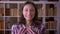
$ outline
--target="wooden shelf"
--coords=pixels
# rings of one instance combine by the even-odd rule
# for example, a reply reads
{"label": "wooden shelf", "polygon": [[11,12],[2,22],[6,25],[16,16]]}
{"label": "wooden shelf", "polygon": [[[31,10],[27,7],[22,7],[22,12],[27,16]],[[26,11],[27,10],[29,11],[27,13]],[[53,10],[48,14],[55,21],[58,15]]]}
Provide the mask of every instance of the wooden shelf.
{"label": "wooden shelf", "polygon": [[[44,1],[31,1],[34,2],[36,4],[56,4],[58,2],[56,1],[57,2],[52,2]],[[27,1],[0,1],[0,3],[22,3],[22,4],[26,2]]]}
{"label": "wooden shelf", "polygon": [[[20,18],[22,14],[22,10],[21,10],[23,5],[26,1],[0,1],[0,5],[1,5],[1,3],[4,4],[4,6],[2,5],[4,7],[0,9],[1,12],[0,13],[1,14],[0,19],[2,17],[3,18],[2,20],[4,20],[2,21],[3,23],[0,23],[1,26],[0,26],[0,31],[1,31],[0,34],[11,34],[11,28],[13,24],[18,23],[20,21]],[[58,17],[57,14],[59,12],[57,11],[57,6],[56,6],[56,3],[58,3],[59,1],[57,2],[57,1],[31,1],[34,2],[36,5],[38,10],[38,19],[37,19],[37,22],[39,22],[39,25],[40,23],[44,23],[46,27],[46,30],[47,32],[46,33],[49,34],[50,32],[49,31],[54,31],[54,32],[58,30],[56,28],[57,28],[57,23],[59,23],[57,22],[57,17]],[[50,6],[49,5],[53,4],[55,6],[53,7],[54,8],[54,11],[51,11],[49,12],[48,9],[50,10]],[[53,17],[52,19],[49,19],[50,17]],[[55,18],[56,18],[56,19]],[[1,28],[2,27],[2,28]],[[2,33],[1,33],[2,32]]]}

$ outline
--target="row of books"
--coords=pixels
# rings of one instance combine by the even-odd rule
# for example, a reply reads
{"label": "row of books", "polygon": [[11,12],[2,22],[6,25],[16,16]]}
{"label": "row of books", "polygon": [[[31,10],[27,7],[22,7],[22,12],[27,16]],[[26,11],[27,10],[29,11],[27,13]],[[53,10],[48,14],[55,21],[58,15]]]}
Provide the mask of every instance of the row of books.
{"label": "row of books", "polygon": [[[57,22],[53,19],[55,18],[51,17],[46,19],[46,23],[45,24],[47,29],[55,29],[57,24]],[[12,24],[17,23],[18,22],[17,17],[13,17],[7,18],[6,16],[5,21],[5,25],[6,23],[5,27],[8,28],[12,28],[9,26],[12,26]],[[2,20],[0,20],[0,29],[4,29],[4,21]],[[42,23],[42,19],[44,18],[41,17],[37,19],[39,20],[35,21],[38,22],[40,25]],[[20,22],[20,17],[19,20]],[[48,21],[47,22],[47,20],[48,20]],[[9,25],[9,24],[10,24],[10,25]]]}
{"label": "row of books", "polygon": [[13,8],[17,8],[18,7],[16,3],[6,3],[5,6],[5,8],[11,8],[9,9]]}
{"label": "row of books", "polygon": [[[11,29],[11,27],[13,24],[18,23],[17,17],[10,17],[9,19],[8,17],[5,17],[5,22],[2,19],[0,20],[0,29],[4,29],[4,27],[7,29]],[[42,18],[38,18],[36,22],[38,22],[40,24],[42,23]],[[20,18],[19,18],[19,21],[20,21]],[[5,25],[5,26],[4,26]]]}
{"label": "row of books", "polygon": [[[36,7],[38,7],[38,16],[44,16],[46,14],[46,16],[56,16],[57,14],[57,8],[53,6],[55,5],[52,4],[47,4],[46,6],[46,10],[44,15],[44,12],[41,4],[40,4]],[[5,14],[7,16],[18,16],[18,13],[17,4],[9,4],[7,5],[6,3]],[[3,16],[4,14],[4,8],[0,8],[0,16]],[[19,15],[21,15],[21,11],[22,13],[21,8],[20,6],[19,13],[20,11]]]}
{"label": "row of books", "polygon": [[47,4],[46,7],[46,16],[56,16],[57,14],[57,9],[55,5],[53,4]]}
{"label": "row of books", "polygon": [[56,21],[50,21],[45,23],[46,29],[56,29],[57,26],[56,23],[57,25]]}
{"label": "row of books", "polygon": [[18,16],[18,12],[16,8],[14,9],[6,9],[5,14],[7,16]]}
{"label": "row of books", "polygon": [[[56,21],[49,21],[49,22],[47,22],[45,24],[46,25],[46,29],[56,29]],[[8,29],[10,29],[11,28],[11,24],[15,23],[15,22],[11,23],[12,21],[16,20],[15,18],[14,19],[10,18],[10,23],[8,22],[5,24],[6,25],[5,28],[5,29],[8,23]],[[4,21],[0,21],[0,29],[4,29]],[[46,33],[46,34],[54,34],[55,32],[52,32],[55,30],[51,31],[49,30],[49,32]],[[7,34],[12,33],[8,31],[5,32]],[[40,20],[38,22],[40,22],[41,23],[42,21],[41,20],[42,20],[42,18],[40,18]],[[0,34],[2,34],[2,32],[0,32]],[[9,25],[10,24],[10,25]]]}
{"label": "row of books", "polygon": [[[6,16],[18,16],[18,9],[14,8],[15,9],[4,9],[6,10],[5,13]],[[56,16],[57,15],[57,11],[46,11],[46,15],[49,16]],[[42,9],[38,9],[38,16],[44,16],[43,10]],[[0,9],[0,16],[3,16],[4,14],[4,10],[2,9]]]}

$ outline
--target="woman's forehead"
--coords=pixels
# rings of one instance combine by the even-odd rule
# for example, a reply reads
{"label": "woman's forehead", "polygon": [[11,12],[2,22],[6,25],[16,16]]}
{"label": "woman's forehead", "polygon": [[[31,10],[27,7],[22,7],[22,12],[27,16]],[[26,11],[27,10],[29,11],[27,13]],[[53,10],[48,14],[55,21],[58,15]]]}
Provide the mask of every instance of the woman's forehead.
{"label": "woman's forehead", "polygon": [[33,4],[27,4],[23,7],[28,6],[34,7]]}
{"label": "woman's forehead", "polygon": [[27,4],[23,7],[26,8],[32,8],[33,10],[34,6],[31,4]]}

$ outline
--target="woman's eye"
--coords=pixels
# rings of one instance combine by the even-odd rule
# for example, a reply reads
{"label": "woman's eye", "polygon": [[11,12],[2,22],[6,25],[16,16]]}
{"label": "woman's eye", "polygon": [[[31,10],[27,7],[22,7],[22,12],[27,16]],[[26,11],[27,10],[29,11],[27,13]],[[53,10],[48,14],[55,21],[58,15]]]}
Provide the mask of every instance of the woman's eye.
{"label": "woman's eye", "polygon": [[34,12],[34,9],[26,9],[24,10],[25,12],[29,11]]}
{"label": "woman's eye", "polygon": [[29,11],[27,9],[24,11]]}
{"label": "woman's eye", "polygon": [[32,8],[30,11],[34,11]]}
{"label": "woman's eye", "polygon": [[36,10],[32,9],[29,11],[33,12]]}

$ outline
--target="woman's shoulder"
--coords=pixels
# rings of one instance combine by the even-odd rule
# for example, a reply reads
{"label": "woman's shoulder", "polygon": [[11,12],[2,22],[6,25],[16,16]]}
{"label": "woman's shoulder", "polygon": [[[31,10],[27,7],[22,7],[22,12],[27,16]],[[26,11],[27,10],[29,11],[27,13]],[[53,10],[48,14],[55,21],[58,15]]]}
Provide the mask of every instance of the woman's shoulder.
{"label": "woman's shoulder", "polygon": [[18,28],[25,27],[24,24],[14,24],[13,23],[12,28]]}
{"label": "woman's shoulder", "polygon": [[13,29],[17,27],[17,24],[13,24],[12,26],[12,30]]}
{"label": "woman's shoulder", "polygon": [[12,27],[17,27],[17,24],[13,24]]}

